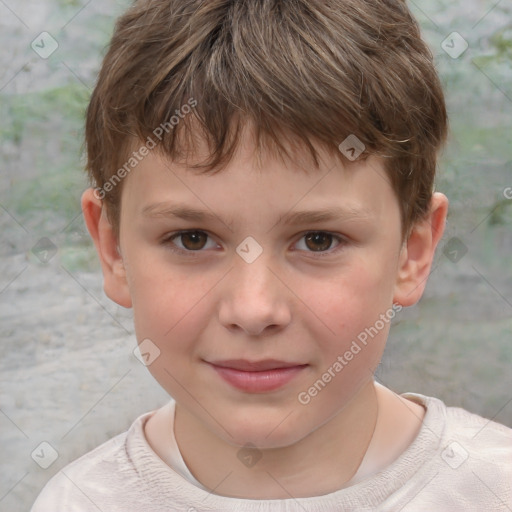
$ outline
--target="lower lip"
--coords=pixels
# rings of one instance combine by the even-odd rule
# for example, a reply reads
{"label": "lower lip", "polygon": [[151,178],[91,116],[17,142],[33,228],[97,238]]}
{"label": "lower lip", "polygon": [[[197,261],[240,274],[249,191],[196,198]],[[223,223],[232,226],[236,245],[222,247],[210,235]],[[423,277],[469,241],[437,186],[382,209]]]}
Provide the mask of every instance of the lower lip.
{"label": "lower lip", "polygon": [[263,371],[244,371],[213,365],[211,365],[222,378],[228,383],[239,390],[250,393],[259,393],[272,391],[281,388],[289,382],[303,370],[305,369],[307,365],[286,368],[282,368]]}

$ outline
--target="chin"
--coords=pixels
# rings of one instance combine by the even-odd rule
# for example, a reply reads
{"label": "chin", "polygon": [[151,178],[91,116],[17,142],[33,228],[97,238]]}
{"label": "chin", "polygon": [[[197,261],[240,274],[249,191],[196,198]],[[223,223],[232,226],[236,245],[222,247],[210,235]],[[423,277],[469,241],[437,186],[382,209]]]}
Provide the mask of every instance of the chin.
{"label": "chin", "polygon": [[261,449],[272,449],[283,448],[295,444],[308,435],[311,430],[304,425],[299,429],[296,424],[288,421],[294,415],[289,413],[289,411],[280,411],[279,414],[265,416],[264,413],[252,415],[244,414],[242,418],[237,418],[232,415],[227,427],[228,434],[216,425],[214,426],[216,433],[228,443],[234,446],[242,447],[248,444],[251,444]]}

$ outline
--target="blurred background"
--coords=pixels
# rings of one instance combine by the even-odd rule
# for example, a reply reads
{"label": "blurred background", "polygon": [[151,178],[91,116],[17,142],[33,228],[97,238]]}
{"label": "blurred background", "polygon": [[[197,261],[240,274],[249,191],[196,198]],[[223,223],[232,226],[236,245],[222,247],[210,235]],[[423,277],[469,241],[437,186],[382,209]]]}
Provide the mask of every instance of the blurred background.
{"label": "blurred background", "polygon": [[[113,304],[103,293],[100,267],[80,211],[80,195],[87,185],[83,171],[83,115],[116,18],[128,5],[129,1],[97,0],[0,0],[0,433],[3,455],[0,459],[0,511],[28,511],[38,492],[53,474],[74,459],[127,428],[138,415],[164,404],[169,398],[132,353],[136,344],[130,311]],[[508,0],[418,0],[408,3],[421,24],[425,39],[430,44],[446,91],[451,121],[450,141],[441,162],[437,188],[451,199],[447,229],[438,251],[425,294],[417,306],[402,311],[394,323],[377,379],[396,392],[415,392],[436,397],[512,427],[512,101],[512,3]]]}

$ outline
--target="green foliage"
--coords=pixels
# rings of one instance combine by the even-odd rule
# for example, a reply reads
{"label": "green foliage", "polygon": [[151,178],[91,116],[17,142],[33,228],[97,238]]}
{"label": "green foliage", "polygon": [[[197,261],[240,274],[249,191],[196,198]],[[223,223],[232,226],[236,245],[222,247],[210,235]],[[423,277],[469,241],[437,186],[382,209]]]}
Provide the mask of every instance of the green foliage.
{"label": "green foliage", "polygon": [[90,272],[99,270],[99,265],[97,255],[93,244],[90,242],[86,245],[82,245],[78,246],[74,245],[65,245],[60,248],[60,263],[71,272],[82,271],[86,271]]}
{"label": "green foliage", "polygon": [[[64,86],[40,92],[12,95],[2,95],[0,103],[0,114],[4,121],[0,127],[0,141],[10,141],[19,144],[28,126],[42,125],[52,120],[57,112],[61,124],[68,130],[68,135],[70,129],[80,129],[89,96],[89,92],[81,84],[71,83]],[[70,139],[76,141],[76,136]]]}
{"label": "green foliage", "polygon": [[56,0],[56,1],[58,8],[75,7],[80,7],[82,3],[80,0]]}
{"label": "green foliage", "polygon": [[474,58],[474,62],[480,67],[486,67],[492,65],[503,68],[504,71],[510,69],[510,65],[512,61],[512,25],[500,29],[490,36],[488,40],[490,47],[489,51]]}
{"label": "green foliage", "polygon": [[503,58],[508,60],[512,60],[512,25],[502,29],[498,31],[490,38],[490,42],[496,50],[496,58]]}
{"label": "green foliage", "polygon": [[49,168],[48,172],[34,179],[20,181],[13,186],[7,203],[10,209],[14,210],[21,218],[28,219],[40,217],[41,212],[50,212],[64,218],[72,218],[79,209],[80,194],[84,184],[78,165],[72,166],[66,164],[54,169]]}
{"label": "green foliage", "polygon": [[508,223],[512,225],[512,201],[507,199],[500,199],[494,203],[491,210],[488,222],[490,226],[504,225]]}
{"label": "green foliage", "polygon": [[[80,192],[83,188],[84,179],[80,161],[84,114],[90,93],[80,84],[71,84],[46,91],[15,95],[4,95],[0,104],[0,114],[5,121],[0,132],[0,143],[15,145],[18,153],[30,151],[34,165],[42,171],[35,176],[13,175],[8,197],[4,201],[6,206],[26,221],[41,216],[41,212],[50,212],[61,217],[68,218],[76,213],[79,203]],[[54,146],[57,140],[58,150],[47,148],[50,141]]]}

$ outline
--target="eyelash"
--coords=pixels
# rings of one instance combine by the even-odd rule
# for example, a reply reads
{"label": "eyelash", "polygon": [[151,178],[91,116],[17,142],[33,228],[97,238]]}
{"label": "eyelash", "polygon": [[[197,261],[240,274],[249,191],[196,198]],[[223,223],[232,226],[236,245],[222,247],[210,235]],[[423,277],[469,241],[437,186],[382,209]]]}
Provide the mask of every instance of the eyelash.
{"label": "eyelash", "polygon": [[[189,257],[198,257],[198,253],[204,252],[203,248],[195,251],[191,250],[185,250],[175,246],[172,242],[175,238],[179,238],[181,235],[193,233],[199,233],[204,234],[211,238],[211,236],[205,231],[194,229],[189,230],[184,230],[169,234],[161,243],[167,247],[172,252]],[[338,235],[325,231],[307,231],[298,239],[300,240],[306,236],[312,234],[325,234],[330,236],[334,239],[338,241],[338,245],[333,249],[326,251],[304,251],[311,253],[314,258],[319,258],[329,256],[342,250],[347,243],[346,239]]]}

